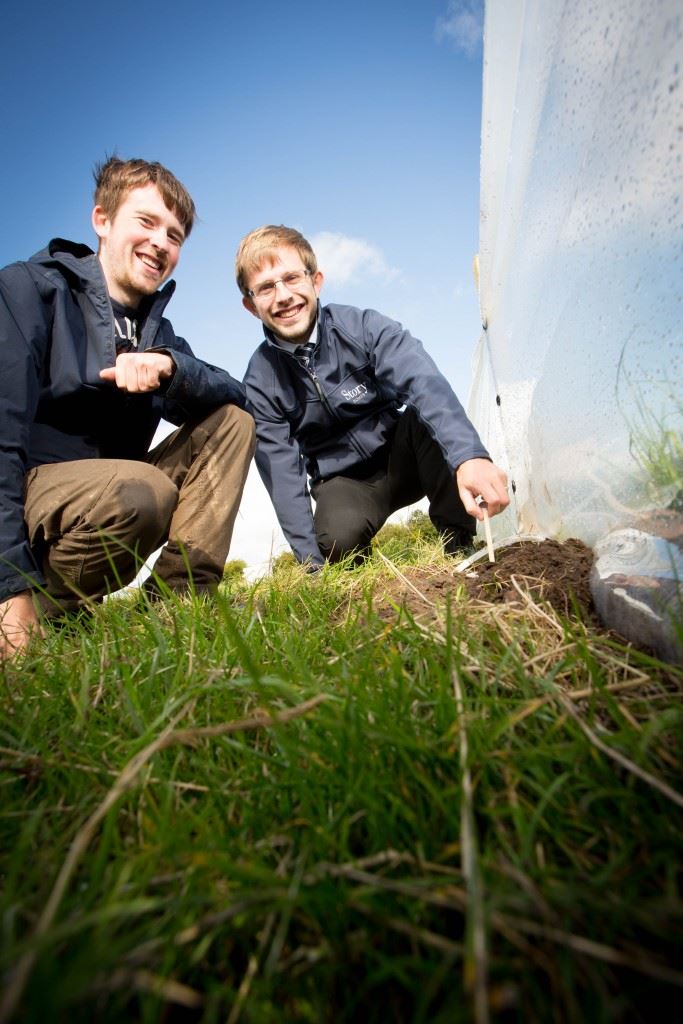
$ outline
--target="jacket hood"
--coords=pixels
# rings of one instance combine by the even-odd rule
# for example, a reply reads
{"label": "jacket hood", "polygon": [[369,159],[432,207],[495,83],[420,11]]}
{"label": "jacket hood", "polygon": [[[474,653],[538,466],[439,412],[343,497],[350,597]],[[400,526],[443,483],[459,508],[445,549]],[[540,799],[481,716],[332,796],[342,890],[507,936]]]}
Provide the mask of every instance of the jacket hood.
{"label": "jacket hood", "polygon": [[59,238],[55,238],[50,241],[46,247],[31,257],[29,262],[46,268],[57,269],[69,276],[75,277],[84,284],[103,284],[103,275],[96,255],[90,247],[86,245]]}
{"label": "jacket hood", "polygon": [[[86,369],[80,369],[83,382],[89,386],[100,387],[99,372],[103,366],[114,366],[116,359],[116,344],[113,312],[102,266],[96,254],[86,245],[56,238],[49,243],[46,248],[31,258],[26,265],[35,268],[34,273],[66,282],[73,300],[80,308],[85,324],[88,339]],[[164,288],[146,299],[144,311],[145,320],[140,341],[142,350],[151,346],[158,333],[165,308],[175,289],[175,282],[169,281]]]}
{"label": "jacket hood", "polygon": [[[29,263],[37,264],[48,269],[57,269],[66,276],[74,278],[81,282],[83,286],[106,291],[106,284],[100,263],[96,254],[88,245],[60,238],[53,238],[46,247],[30,257]],[[163,309],[175,291],[175,281],[171,280],[157,293],[151,305],[158,308],[157,301],[163,297],[163,305],[159,308]]]}

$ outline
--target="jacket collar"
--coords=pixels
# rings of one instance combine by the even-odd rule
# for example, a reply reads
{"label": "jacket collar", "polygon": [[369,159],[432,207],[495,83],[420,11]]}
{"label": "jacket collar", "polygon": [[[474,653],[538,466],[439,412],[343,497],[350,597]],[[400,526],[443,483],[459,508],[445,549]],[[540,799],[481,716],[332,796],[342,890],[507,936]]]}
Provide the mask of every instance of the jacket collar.
{"label": "jacket collar", "polygon": [[[109,303],[109,298],[100,262],[93,250],[87,245],[60,238],[54,238],[48,243],[47,247],[31,257],[30,262],[39,264],[47,268],[54,268],[79,283],[81,288],[96,296],[99,301]],[[175,280],[171,280],[151,298],[147,312],[148,318],[159,321],[176,288]]]}
{"label": "jacket collar", "polygon": [[[86,245],[57,238],[51,241],[46,248],[32,257],[29,262],[58,272],[68,283],[75,301],[80,307],[85,323],[88,340],[88,355],[85,376],[85,383],[99,385],[99,370],[104,366],[114,365],[116,357],[114,317],[103,271],[97,255]],[[151,296],[145,310],[145,321],[141,338],[141,349],[153,347],[165,308],[175,289],[175,281],[169,281],[162,289]]]}

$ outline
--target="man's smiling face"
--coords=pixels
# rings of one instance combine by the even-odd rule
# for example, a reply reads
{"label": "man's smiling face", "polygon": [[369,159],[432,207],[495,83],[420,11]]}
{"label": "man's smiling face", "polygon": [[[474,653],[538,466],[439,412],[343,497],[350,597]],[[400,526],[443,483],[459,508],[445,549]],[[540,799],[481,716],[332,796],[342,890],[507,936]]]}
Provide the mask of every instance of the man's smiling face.
{"label": "man's smiling face", "polygon": [[[305,343],[310,336],[317,317],[317,301],[323,282],[323,275],[319,270],[314,274],[308,272],[297,250],[287,246],[274,249],[265,260],[261,267],[250,274],[247,284],[250,294],[242,299],[244,306],[280,338],[291,343]],[[288,275],[302,275],[296,283],[287,283]]]}
{"label": "man's smiling face", "polygon": [[185,231],[176,216],[166,205],[156,185],[151,184],[130,190],[111,219],[99,205],[94,208],[92,218],[94,228],[100,239],[99,256],[110,296],[125,305],[136,309],[142,298],[155,292],[172,274],[177,264]]}

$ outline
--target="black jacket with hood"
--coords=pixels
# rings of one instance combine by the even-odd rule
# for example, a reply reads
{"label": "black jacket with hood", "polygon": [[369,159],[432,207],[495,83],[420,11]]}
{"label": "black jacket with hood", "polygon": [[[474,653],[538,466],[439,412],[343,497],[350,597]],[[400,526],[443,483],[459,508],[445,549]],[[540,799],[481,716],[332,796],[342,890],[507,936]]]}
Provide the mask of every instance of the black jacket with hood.
{"label": "black jacket with hood", "polygon": [[27,261],[14,263],[0,271],[0,600],[45,581],[28,544],[23,513],[23,490],[26,471],[41,464],[90,458],[144,459],[161,417],[177,425],[202,416],[223,403],[245,406],[244,387],[227,372],[197,359],[185,339],[176,336],[169,321],[162,314],[176,286],[172,281],[150,298],[137,351],[164,351],[171,355],[176,367],[172,379],[153,394],[129,394],[98,378],[101,369],[115,365],[116,350],[113,314],[100,261],[88,246],[54,238],[48,247]]}

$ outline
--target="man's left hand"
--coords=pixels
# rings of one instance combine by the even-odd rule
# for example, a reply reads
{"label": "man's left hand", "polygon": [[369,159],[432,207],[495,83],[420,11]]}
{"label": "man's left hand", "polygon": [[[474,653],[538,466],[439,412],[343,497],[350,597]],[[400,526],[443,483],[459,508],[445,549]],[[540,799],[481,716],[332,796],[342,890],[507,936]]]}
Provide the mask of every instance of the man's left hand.
{"label": "man's left hand", "polygon": [[476,458],[463,462],[457,469],[455,477],[460,497],[467,512],[481,522],[484,517],[483,509],[477,503],[475,499],[480,496],[486,504],[489,515],[493,516],[504,510],[510,504],[507,486],[507,474],[487,459]]}
{"label": "man's left hand", "polygon": [[114,384],[120,389],[132,393],[143,393],[157,390],[163,381],[172,377],[175,370],[175,363],[169,355],[161,352],[130,353],[120,353],[117,357],[115,366],[100,371],[100,378]]}

